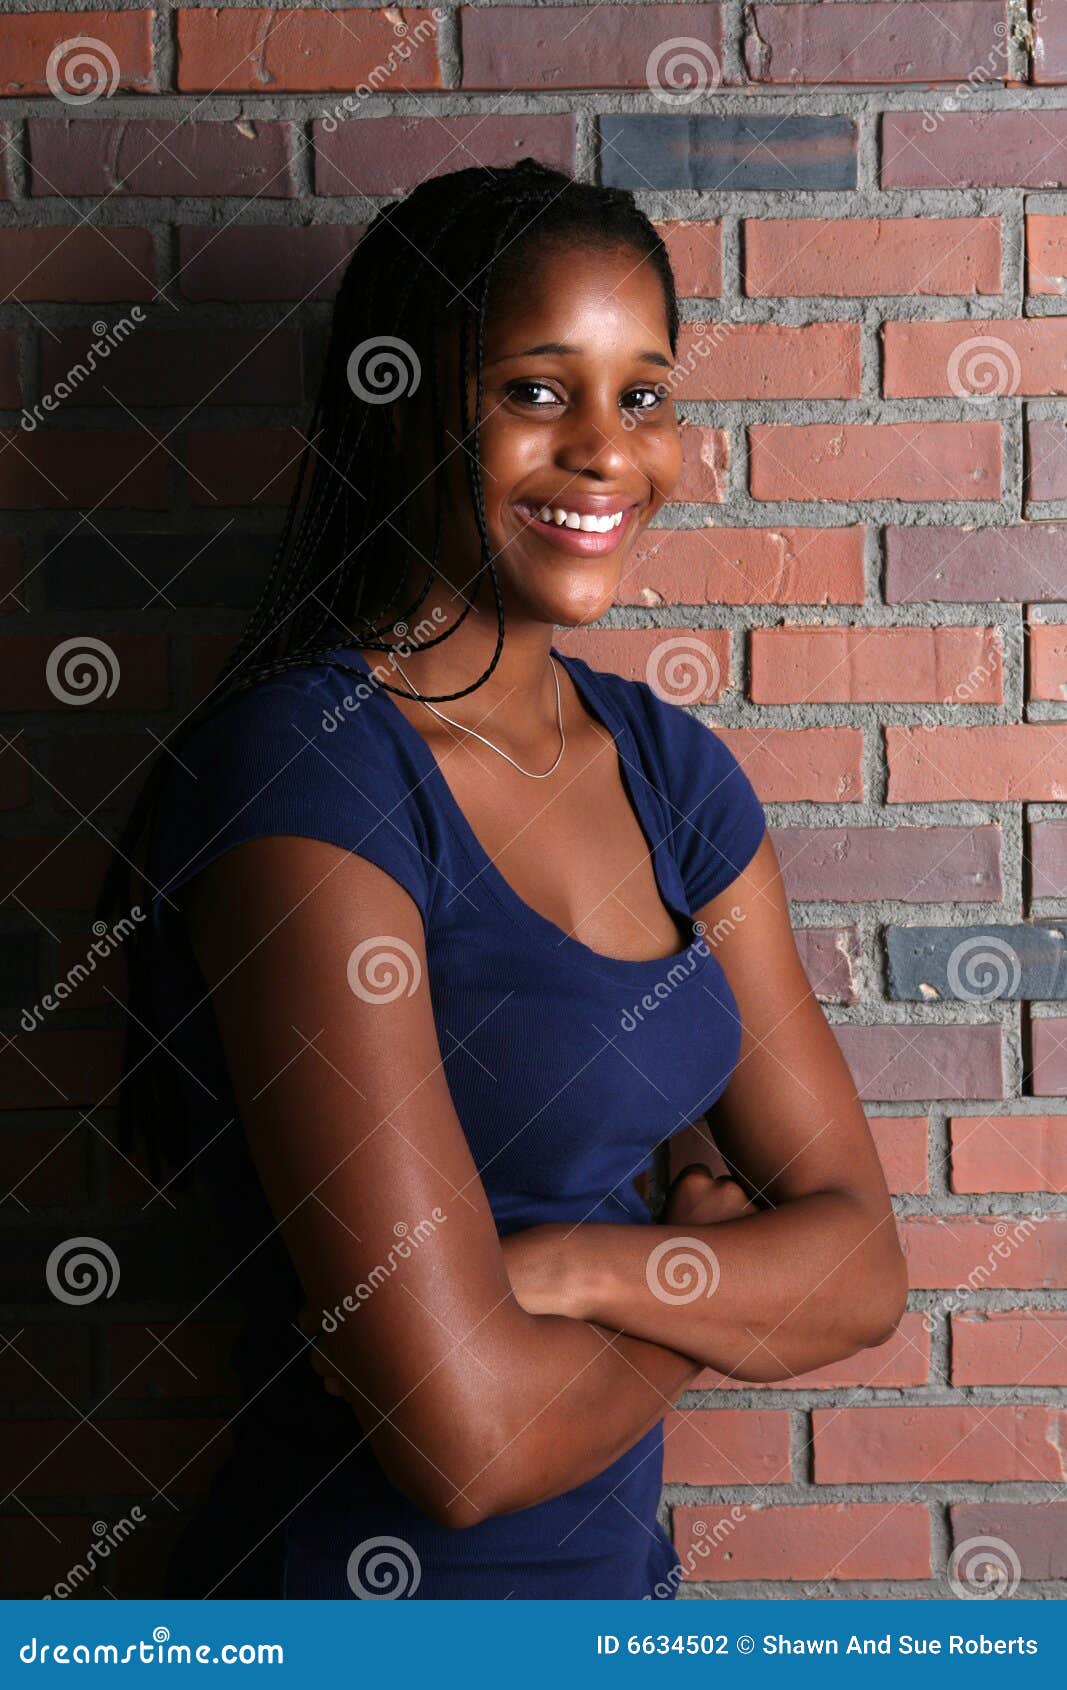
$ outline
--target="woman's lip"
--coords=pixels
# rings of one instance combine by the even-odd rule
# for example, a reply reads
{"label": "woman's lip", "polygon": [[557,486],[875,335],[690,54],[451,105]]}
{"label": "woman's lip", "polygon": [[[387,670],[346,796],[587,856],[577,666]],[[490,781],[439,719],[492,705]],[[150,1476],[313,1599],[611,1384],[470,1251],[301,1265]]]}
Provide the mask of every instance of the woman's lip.
{"label": "woman's lip", "polygon": [[597,556],[614,550],[629,533],[641,507],[635,503],[624,510],[621,521],[613,528],[605,532],[585,531],[557,525],[553,522],[544,522],[521,506],[514,507],[521,520],[560,549],[577,555]]}

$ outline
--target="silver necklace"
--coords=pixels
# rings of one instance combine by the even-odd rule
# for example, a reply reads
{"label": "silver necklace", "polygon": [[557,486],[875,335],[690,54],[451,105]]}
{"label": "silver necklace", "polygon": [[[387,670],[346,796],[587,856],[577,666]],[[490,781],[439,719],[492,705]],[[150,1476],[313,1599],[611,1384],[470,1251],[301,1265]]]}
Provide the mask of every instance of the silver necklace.
{"label": "silver necklace", "polygon": [[396,662],[394,654],[393,665],[415,698],[442,720],[476,738],[500,755],[527,778],[544,779],[554,773],[562,758],[565,747],[561,694],[557,670],[558,666],[550,654],[549,658],[555,683],[557,704],[557,718],[561,742],[559,752],[550,768],[542,773],[526,770],[498,746],[476,731],[452,719],[421,697]]}

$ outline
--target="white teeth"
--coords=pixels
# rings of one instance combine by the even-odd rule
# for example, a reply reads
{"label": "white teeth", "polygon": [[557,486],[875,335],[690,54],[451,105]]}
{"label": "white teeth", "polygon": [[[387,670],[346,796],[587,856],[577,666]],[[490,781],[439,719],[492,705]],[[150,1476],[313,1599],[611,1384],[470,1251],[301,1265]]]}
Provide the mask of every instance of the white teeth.
{"label": "white teeth", "polygon": [[538,519],[544,522],[549,522],[575,530],[605,533],[620,525],[625,512],[620,511],[607,515],[596,515],[571,512],[559,507],[552,508],[544,506],[537,513]]}

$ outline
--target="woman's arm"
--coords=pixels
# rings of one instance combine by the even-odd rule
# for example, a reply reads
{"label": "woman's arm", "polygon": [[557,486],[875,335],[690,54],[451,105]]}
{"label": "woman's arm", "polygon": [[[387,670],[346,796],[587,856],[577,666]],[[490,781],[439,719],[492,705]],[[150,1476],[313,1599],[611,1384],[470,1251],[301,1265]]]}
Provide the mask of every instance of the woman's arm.
{"label": "woman's arm", "polygon": [[429,995],[423,926],[416,904],[397,882],[369,861],[318,840],[276,835],[246,842],[224,853],[191,882],[189,931],[211,996],[244,1130],[264,1189],[311,1308],[329,1330],[323,1346],[378,1460],[398,1489],[440,1521],[456,1527],[524,1507],[565,1491],[610,1465],[662,1417],[699,1370],[699,1363],[674,1349],[554,1314],[530,1315],[513,1297],[493,1216],[446,1083]]}
{"label": "woman's arm", "polygon": [[724,1374],[764,1382],[805,1372],[887,1340],[899,1320],[907,1294],[906,1272],[881,1167],[850,1073],[800,964],[773,846],[766,835],[744,874],[698,913],[738,1002],[743,1032],[737,1069],[708,1118],[717,1147],[760,1211],[714,1227],[620,1226],[536,1227],[505,1243],[508,1267],[517,1298],[528,1309],[555,1309],[682,1349]]}

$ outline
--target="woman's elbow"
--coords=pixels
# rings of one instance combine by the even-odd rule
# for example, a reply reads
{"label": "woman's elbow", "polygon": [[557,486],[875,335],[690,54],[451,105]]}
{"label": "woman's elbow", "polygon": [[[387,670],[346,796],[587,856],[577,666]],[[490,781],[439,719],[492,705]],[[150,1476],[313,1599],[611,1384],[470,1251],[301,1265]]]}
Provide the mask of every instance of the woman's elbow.
{"label": "woman's elbow", "polygon": [[502,1494],[506,1476],[499,1469],[504,1442],[490,1423],[478,1425],[468,1415],[463,1422],[463,1436],[453,1427],[447,1442],[435,1449],[433,1439],[409,1437],[385,1450],[376,1450],[378,1460],[393,1487],[438,1525],[461,1531],[518,1504],[508,1503]]}
{"label": "woman's elbow", "polygon": [[908,1275],[905,1255],[894,1238],[893,1246],[882,1254],[873,1269],[868,1295],[860,1302],[863,1312],[861,1348],[876,1348],[889,1341],[898,1329],[906,1307],[908,1292]]}

